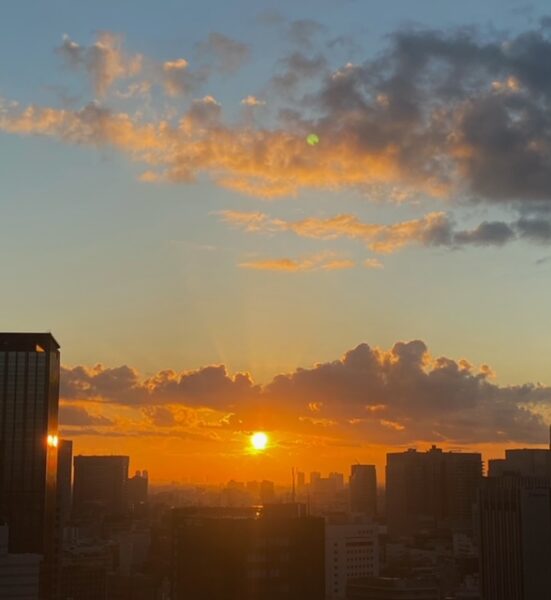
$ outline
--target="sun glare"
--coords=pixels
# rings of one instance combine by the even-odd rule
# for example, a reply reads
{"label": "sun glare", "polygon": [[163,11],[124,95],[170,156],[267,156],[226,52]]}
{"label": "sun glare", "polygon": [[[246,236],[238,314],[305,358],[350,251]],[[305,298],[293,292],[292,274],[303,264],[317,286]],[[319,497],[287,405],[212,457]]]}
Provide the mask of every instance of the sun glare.
{"label": "sun glare", "polygon": [[252,435],[250,439],[252,447],[256,450],[259,451],[265,450],[268,444],[268,437],[266,433],[262,432],[257,432]]}

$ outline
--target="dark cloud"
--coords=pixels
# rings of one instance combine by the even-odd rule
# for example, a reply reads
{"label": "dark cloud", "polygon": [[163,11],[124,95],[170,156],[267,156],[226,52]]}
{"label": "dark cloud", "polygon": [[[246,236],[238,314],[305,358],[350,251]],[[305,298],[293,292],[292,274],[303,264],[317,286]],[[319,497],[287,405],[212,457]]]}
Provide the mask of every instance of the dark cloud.
{"label": "dark cloud", "polygon": [[491,369],[485,365],[477,369],[464,360],[431,357],[423,341],[397,342],[391,350],[385,351],[362,344],[347,353],[340,359],[276,376],[266,386],[255,386],[247,374],[228,375],[223,366],[206,367],[196,371],[181,373],[163,371],[148,379],[140,379],[132,369],[82,368],[62,369],[62,394],[65,400],[94,400],[139,407],[153,424],[163,428],[191,422],[190,411],[198,407],[214,409],[227,415],[218,427],[248,431],[259,427],[354,440],[369,439],[374,443],[405,443],[434,440],[460,443],[501,442],[538,443],[546,439],[547,427],[541,415],[551,406],[551,388],[535,384],[500,386],[492,381]]}
{"label": "dark cloud", "polygon": [[205,41],[200,43],[197,47],[199,55],[212,62],[213,66],[221,72],[228,73],[232,73],[240,69],[250,58],[250,47],[246,44],[230,38],[219,32],[212,32]]}
{"label": "dark cloud", "polygon": [[113,421],[101,415],[92,415],[85,409],[81,407],[62,404],[59,409],[59,421],[62,426],[108,426],[113,424]]}
{"label": "dark cloud", "polygon": [[474,229],[458,232],[452,237],[455,244],[493,245],[500,246],[505,244],[515,239],[516,235],[512,228],[508,224],[501,222],[483,222]]}

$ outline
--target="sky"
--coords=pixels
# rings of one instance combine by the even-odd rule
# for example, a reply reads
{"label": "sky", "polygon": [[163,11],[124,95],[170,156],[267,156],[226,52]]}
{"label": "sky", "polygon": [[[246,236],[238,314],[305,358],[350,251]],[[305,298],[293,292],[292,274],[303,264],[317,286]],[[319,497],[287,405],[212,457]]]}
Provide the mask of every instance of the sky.
{"label": "sky", "polygon": [[[479,448],[486,458],[500,455],[505,447],[546,444],[551,400],[550,356],[551,246],[551,21],[544,2],[395,0],[205,1],[35,2],[24,0],[4,8],[0,31],[0,239],[0,330],[52,332],[62,346],[61,434],[74,440],[77,453],[129,453],[135,468],[148,468],[154,481],[288,480],[291,469],[347,472],[351,462],[376,462],[381,478],[386,451],[437,444],[450,449]],[[250,452],[247,437],[255,430],[267,430],[271,441],[266,453]]]}

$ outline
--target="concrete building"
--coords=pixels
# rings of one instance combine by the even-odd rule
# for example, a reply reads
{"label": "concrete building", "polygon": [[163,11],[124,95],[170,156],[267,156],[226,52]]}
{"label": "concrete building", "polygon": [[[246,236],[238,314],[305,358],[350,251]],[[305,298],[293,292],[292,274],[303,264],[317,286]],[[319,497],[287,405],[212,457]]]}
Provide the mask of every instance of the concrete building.
{"label": "concrete building", "polygon": [[376,467],[373,465],[366,465],[356,464],[351,466],[351,473],[349,481],[350,512],[357,513],[373,518],[377,517],[377,486]]}
{"label": "concrete building", "polygon": [[8,543],[9,531],[7,525],[0,525],[0,600],[38,600],[39,596],[40,565],[42,560],[42,556],[37,554],[12,554],[8,553]]}
{"label": "concrete building", "polygon": [[173,539],[171,577],[171,599],[176,600],[192,599],[198,600],[324,600],[324,519],[308,517],[302,504],[268,506],[261,510],[252,508],[187,508],[173,509],[172,520]]}
{"label": "concrete building", "polygon": [[535,477],[551,479],[551,450],[547,449],[510,449],[505,451],[505,459],[493,459],[489,460],[488,476],[493,477],[497,477],[507,473],[515,473],[527,477]]}
{"label": "concrete building", "polygon": [[388,531],[391,536],[409,536],[421,532],[429,532],[441,530],[472,532],[472,506],[476,499],[476,493],[482,477],[482,459],[480,453],[463,453],[445,452],[434,446],[428,451],[423,453],[412,450],[400,453],[387,453],[386,480],[386,508]]}
{"label": "concrete building", "polygon": [[71,440],[59,440],[58,451],[57,478],[57,508],[61,527],[65,526],[70,521],[72,502],[72,450],[73,444]]}
{"label": "concrete building", "polygon": [[440,600],[440,594],[438,589],[430,580],[416,579],[405,579],[397,578],[378,577],[374,578],[363,578],[351,581],[348,585],[347,600]]}
{"label": "concrete building", "polygon": [[144,472],[136,471],[135,475],[127,480],[126,485],[126,499],[128,507],[135,512],[145,505],[147,503],[148,493],[148,472],[144,470]]}
{"label": "concrete building", "polygon": [[551,482],[546,479],[528,478],[515,475],[486,478],[479,492],[476,512],[480,550],[481,595],[484,600],[541,600],[550,596],[551,592]]}
{"label": "concrete building", "polygon": [[75,456],[74,461],[73,512],[74,519],[85,519],[91,516],[103,515],[114,516],[119,516],[125,513],[127,509],[126,492],[126,486],[128,478],[129,456]]}
{"label": "concrete building", "polygon": [[349,580],[360,577],[377,576],[379,572],[379,560],[378,531],[377,526],[367,519],[359,519],[355,522],[327,522],[325,529],[325,561],[326,599],[331,600],[344,600],[346,596],[346,585]]}
{"label": "concrete building", "polygon": [[57,547],[56,536],[56,489],[58,441],[58,411],[60,360],[59,345],[50,333],[0,333],[0,516],[9,526],[9,554],[25,553],[40,554],[44,557],[41,586],[43,595],[47,598],[54,593],[55,583]]}

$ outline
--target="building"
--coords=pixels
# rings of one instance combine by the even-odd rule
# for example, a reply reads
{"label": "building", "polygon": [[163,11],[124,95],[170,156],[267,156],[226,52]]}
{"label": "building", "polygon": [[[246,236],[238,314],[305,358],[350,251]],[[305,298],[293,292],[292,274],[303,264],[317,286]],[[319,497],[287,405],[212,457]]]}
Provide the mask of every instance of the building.
{"label": "building", "polygon": [[505,459],[493,459],[489,460],[489,466],[488,475],[491,477],[497,477],[507,473],[516,473],[523,476],[545,478],[551,479],[551,450],[547,449],[510,449],[506,451]]}
{"label": "building", "polygon": [[376,525],[366,518],[350,522],[327,522],[325,530],[325,547],[326,557],[325,562],[326,596],[327,600],[340,600],[346,598],[346,587],[349,580],[360,577],[377,576],[379,572],[379,561],[378,530]]}
{"label": "building", "polygon": [[178,508],[172,510],[172,534],[171,599],[178,600],[190,598],[200,600],[324,600],[324,523],[322,519],[306,516],[304,504],[266,506],[263,510],[251,508]]}
{"label": "building", "polygon": [[129,456],[75,456],[74,461],[73,517],[78,520],[100,516],[120,516],[125,514],[127,508],[126,495],[126,486],[128,478]]}
{"label": "building", "polygon": [[365,465],[357,464],[351,466],[351,474],[349,480],[350,512],[355,513],[359,513],[374,519],[377,515],[377,488],[376,467],[373,465]]}
{"label": "building", "polygon": [[61,527],[66,526],[70,519],[72,502],[72,452],[73,444],[71,440],[59,440],[58,451],[57,476],[57,508]]}
{"label": "building", "polygon": [[445,452],[433,446],[428,452],[420,453],[411,449],[405,452],[387,454],[386,477],[386,508],[388,531],[391,536],[408,536],[423,532],[432,532],[440,530],[471,532],[473,527],[472,507],[476,499],[476,492],[482,478],[482,459],[480,453],[465,453]]}
{"label": "building", "polygon": [[476,512],[480,550],[481,595],[484,600],[541,600],[550,596],[551,585],[551,483],[548,479],[529,478],[513,475],[485,479],[479,491]]}
{"label": "building", "polygon": [[372,578],[363,578],[351,581],[348,585],[347,600],[440,600],[440,594],[438,588],[431,580],[417,579],[409,579],[378,577]]}
{"label": "building", "polygon": [[38,599],[39,589],[40,565],[43,556],[36,554],[12,554],[8,553],[8,541],[9,533],[7,525],[0,525],[0,600],[34,600]]}
{"label": "building", "polygon": [[58,436],[57,432],[60,361],[59,345],[50,333],[0,333],[0,516],[9,526],[8,550],[10,554],[28,553],[44,555],[42,582],[43,595],[50,595],[55,587],[55,564],[57,552],[56,529],[56,489]]}
{"label": "building", "polygon": [[134,512],[145,505],[147,503],[148,493],[148,472],[144,470],[144,472],[136,471],[135,475],[127,480],[126,487],[126,495],[128,507]]}

